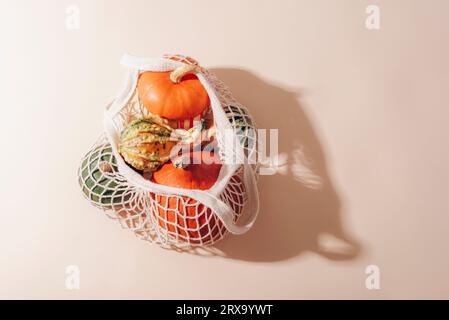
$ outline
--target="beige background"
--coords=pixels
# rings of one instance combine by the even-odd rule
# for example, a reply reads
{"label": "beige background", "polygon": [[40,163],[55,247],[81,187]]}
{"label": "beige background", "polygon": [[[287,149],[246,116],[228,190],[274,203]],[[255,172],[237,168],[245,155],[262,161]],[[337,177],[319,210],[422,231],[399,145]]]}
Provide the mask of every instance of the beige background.
{"label": "beige background", "polygon": [[[449,94],[449,2],[445,0],[420,1],[310,0],[273,1],[248,0],[206,1],[1,1],[0,38],[0,70],[2,107],[1,148],[0,298],[307,298],[449,298],[449,194],[448,190]],[[122,85],[123,71],[118,62],[124,52],[145,56],[157,56],[165,52],[189,54],[213,69],[230,85],[238,99],[249,106],[260,127],[280,129],[280,151],[289,159],[278,175],[260,177],[261,211],[257,224],[247,235],[229,238],[219,247],[228,257],[203,257],[167,251],[138,240],[84,201],[76,183],[78,162],[100,131],[102,109]],[[365,29],[366,5],[379,4],[381,11],[381,29],[373,32]],[[65,289],[65,267],[74,264],[80,266],[81,290]],[[365,289],[365,268],[372,263],[381,268],[380,290]],[[65,29],[65,10],[70,3],[80,7],[80,30]],[[315,176],[300,166],[306,162]]]}

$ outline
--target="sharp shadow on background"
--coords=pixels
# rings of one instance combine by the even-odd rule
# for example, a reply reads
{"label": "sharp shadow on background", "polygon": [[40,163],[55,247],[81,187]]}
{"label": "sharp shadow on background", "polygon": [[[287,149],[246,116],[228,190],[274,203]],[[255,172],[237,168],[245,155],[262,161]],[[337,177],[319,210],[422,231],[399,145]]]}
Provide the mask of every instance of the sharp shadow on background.
{"label": "sharp shadow on background", "polygon": [[[239,260],[265,262],[286,260],[298,256],[305,252],[314,252],[331,260],[351,260],[361,253],[361,245],[344,229],[341,211],[341,201],[327,170],[326,157],[319,140],[299,101],[300,97],[298,92],[290,91],[266,82],[249,71],[229,68],[216,68],[211,70],[230,87],[235,97],[244,105],[248,107],[259,128],[279,128],[279,154],[287,154],[287,162],[280,169],[278,174],[259,177],[260,211],[258,219],[253,227],[247,234],[240,236],[229,236],[216,246],[226,257]],[[320,240],[324,234],[341,244],[335,248],[324,246]]]}

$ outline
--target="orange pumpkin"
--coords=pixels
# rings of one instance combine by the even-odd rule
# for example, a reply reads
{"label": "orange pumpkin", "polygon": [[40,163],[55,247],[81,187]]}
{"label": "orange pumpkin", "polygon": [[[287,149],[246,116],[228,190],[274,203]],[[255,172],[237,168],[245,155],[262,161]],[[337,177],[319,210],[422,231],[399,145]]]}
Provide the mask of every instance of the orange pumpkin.
{"label": "orange pumpkin", "polygon": [[[212,210],[192,198],[186,197],[168,196],[151,193],[151,197],[157,204],[157,214],[156,218],[160,227],[173,236],[178,237],[181,241],[185,241],[194,244],[203,244],[208,243],[221,237],[226,231],[225,227]],[[212,187],[217,179],[222,165],[217,154],[209,152],[194,151],[187,155],[183,155],[174,160],[162,166],[162,168],[153,174],[152,181],[159,184],[181,188],[206,190]],[[186,158],[189,159],[191,164],[185,165],[183,163]],[[201,160],[208,156],[207,163]]]}
{"label": "orange pumpkin", "polygon": [[170,121],[183,121],[196,118],[204,114],[209,106],[210,102],[207,92],[197,77],[193,73],[198,70],[198,66],[185,64],[172,71],[160,72],[147,71],[140,74],[137,85],[138,95],[143,106],[152,114],[158,115]]}

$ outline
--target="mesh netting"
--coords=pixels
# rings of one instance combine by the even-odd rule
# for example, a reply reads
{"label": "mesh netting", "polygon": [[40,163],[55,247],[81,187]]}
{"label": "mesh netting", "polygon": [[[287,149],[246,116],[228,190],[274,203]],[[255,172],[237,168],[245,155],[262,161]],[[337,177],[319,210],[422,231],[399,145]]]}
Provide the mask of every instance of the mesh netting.
{"label": "mesh netting", "polygon": [[[208,207],[202,203],[189,197],[173,194],[147,191],[132,184],[118,171],[116,159],[111,146],[105,135],[101,135],[90,150],[82,160],[78,173],[80,185],[84,195],[93,205],[105,211],[107,216],[117,221],[122,227],[133,231],[139,239],[157,243],[163,246],[178,249],[208,246],[222,239],[228,231],[224,224],[216,214],[213,208]],[[231,125],[239,138],[246,155],[253,155],[256,151],[256,142],[255,125],[247,109],[236,101],[227,87],[211,73],[202,67],[201,72],[212,85]],[[248,199],[243,180],[243,167],[239,168],[232,176],[219,196],[221,200],[232,209],[234,223],[238,220]],[[135,88],[133,93],[128,101],[121,109],[115,120],[115,125],[118,131],[122,131],[127,125],[134,120],[148,116],[142,108]],[[197,62],[191,58],[175,55],[163,57],[190,64]],[[204,118],[213,118],[213,113],[209,112]],[[255,164],[252,168],[257,175],[257,169]]]}

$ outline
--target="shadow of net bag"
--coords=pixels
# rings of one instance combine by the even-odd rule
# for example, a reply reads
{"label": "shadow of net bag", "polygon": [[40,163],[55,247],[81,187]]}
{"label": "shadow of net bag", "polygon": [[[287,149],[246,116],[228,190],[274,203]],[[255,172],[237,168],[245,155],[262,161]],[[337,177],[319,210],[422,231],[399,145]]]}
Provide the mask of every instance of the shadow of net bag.
{"label": "shadow of net bag", "polygon": [[[90,203],[102,210],[111,218],[116,220],[124,228],[133,231],[137,237],[170,248],[187,248],[209,246],[222,239],[228,232],[234,234],[243,234],[251,228],[258,214],[259,204],[257,185],[258,164],[247,160],[256,158],[256,139],[255,124],[247,109],[236,101],[227,87],[214,75],[191,58],[179,55],[165,55],[161,58],[141,58],[125,55],[120,63],[127,69],[124,88],[106,109],[104,115],[104,132],[97,140],[82,160],[78,172],[79,183],[84,195]],[[120,154],[118,146],[121,133],[127,125],[136,120],[148,117],[141,106],[137,92],[137,86],[139,75],[146,71],[161,72],[174,70],[186,65],[195,65],[194,73],[209,95],[210,105],[208,111],[212,120],[221,167],[216,181],[211,188],[204,190],[180,188],[159,184],[147,179],[128,165]],[[175,123],[174,127],[182,128],[184,123]]]}

